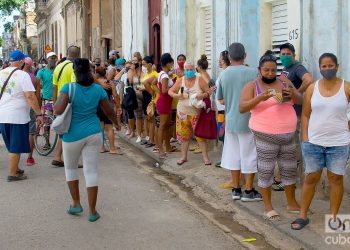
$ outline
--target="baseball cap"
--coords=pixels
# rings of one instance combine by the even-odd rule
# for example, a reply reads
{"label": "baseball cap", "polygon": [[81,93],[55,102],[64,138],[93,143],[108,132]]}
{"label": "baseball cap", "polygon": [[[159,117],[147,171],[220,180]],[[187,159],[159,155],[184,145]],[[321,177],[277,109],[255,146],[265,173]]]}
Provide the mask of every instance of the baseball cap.
{"label": "baseball cap", "polygon": [[295,50],[294,46],[290,43],[285,43],[280,46],[280,50],[285,49],[285,48],[290,49],[293,53],[294,54],[295,54]]}
{"label": "baseball cap", "polygon": [[28,58],[28,56],[24,54],[24,53],[19,50],[14,50],[14,51],[10,53],[9,57],[9,61],[12,62],[19,61],[25,59],[27,56]]}
{"label": "baseball cap", "polygon": [[109,58],[111,58],[113,56],[117,56],[118,52],[115,50],[111,50],[109,53]]}
{"label": "baseball cap", "polygon": [[51,52],[47,53],[46,59],[47,58],[48,58],[52,56],[58,56],[54,53],[56,52]]}

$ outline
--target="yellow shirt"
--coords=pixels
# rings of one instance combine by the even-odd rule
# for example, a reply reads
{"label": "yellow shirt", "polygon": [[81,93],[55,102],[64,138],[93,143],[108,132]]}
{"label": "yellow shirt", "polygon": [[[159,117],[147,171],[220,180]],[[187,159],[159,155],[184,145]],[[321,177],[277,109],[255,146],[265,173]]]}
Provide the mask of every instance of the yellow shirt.
{"label": "yellow shirt", "polygon": [[[58,93],[57,93],[59,96],[60,91],[65,84],[73,82],[76,82],[76,79],[75,74],[73,68],[73,63],[69,60],[67,60],[62,63],[59,64],[55,69],[53,75],[53,85],[56,85],[58,90]],[[64,68],[60,77],[59,81],[57,81],[59,75],[63,67],[65,67]],[[64,65],[69,64],[66,66]]]}
{"label": "yellow shirt", "polygon": [[[150,73],[144,74],[144,76],[141,80],[141,82],[144,89],[144,87],[143,82],[147,79],[154,76],[157,78],[159,73],[155,71],[153,71]],[[156,102],[159,97],[160,93],[155,90],[159,87],[152,85],[151,86],[151,87],[155,93],[155,94],[152,99],[155,104]]]}

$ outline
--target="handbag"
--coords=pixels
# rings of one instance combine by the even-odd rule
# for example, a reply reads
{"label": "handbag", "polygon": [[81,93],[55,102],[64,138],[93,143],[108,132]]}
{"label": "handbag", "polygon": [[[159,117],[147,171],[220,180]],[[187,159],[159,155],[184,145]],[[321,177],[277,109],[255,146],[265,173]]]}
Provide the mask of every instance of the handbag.
{"label": "handbag", "polygon": [[153,117],[155,112],[155,106],[153,102],[153,99],[148,105],[146,111],[146,112],[149,117]]}
{"label": "handbag", "polygon": [[197,137],[205,139],[217,139],[217,128],[216,115],[215,111],[211,109],[211,103],[210,98],[204,98],[203,100],[205,104],[205,107],[200,110],[199,116],[194,131],[194,135]]}
{"label": "handbag", "polygon": [[135,90],[134,89],[132,85],[131,86],[126,88],[123,100],[122,105],[125,110],[136,110],[138,107],[137,99]]}
{"label": "handbag", "polygon": [[[64,112],[60,115],[57,116],[54,120],[52,124],[52,127],[56,133],[60,135],[64,134],[68,132],[70,127],[72,115],[72,104],[74,100],[76,89],[76,85],[75,83],[71,83],[70,85],[69,83],[69,101],[66,107]],[[73,92],[72,94],[72,90],[73,88]]]}

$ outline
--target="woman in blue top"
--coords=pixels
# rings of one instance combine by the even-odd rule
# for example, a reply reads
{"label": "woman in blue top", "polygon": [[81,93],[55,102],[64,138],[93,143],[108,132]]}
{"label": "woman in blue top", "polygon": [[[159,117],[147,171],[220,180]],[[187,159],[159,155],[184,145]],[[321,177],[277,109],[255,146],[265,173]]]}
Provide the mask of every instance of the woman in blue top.
{"label": "woman in blue top", "polygon": [[[78,168],[78,163],[80,155],[82,155],[84,169],[84,174],[86,182],[88,197],[90,214],[88,219],[92,222],[97,220],[100,216],[95,209],[98,191],[97,180],[97,164],[99,151],[102,145],[102,133],[99,119],[97,116],[97,108],[100,106],[111,121],[116,124],[116,116],[109,104],[107,94],[100,85],[93,83],[93,78],[90,69],[89,60],[84,58],[74,60],[74,70],[77,81],[72,89],[71,97],[74,96],[72,104],[72,118],[69,131],[62,136],[63,146],[63,154],[65,161],[65,172],[68,185],[73,201],[73,203],[67,211],[73,215],[83,212],[80,202]],[[55,114],[59,115],[63,113],[69,101],[69,83],[62,88],[60,96],[54,107]]]}

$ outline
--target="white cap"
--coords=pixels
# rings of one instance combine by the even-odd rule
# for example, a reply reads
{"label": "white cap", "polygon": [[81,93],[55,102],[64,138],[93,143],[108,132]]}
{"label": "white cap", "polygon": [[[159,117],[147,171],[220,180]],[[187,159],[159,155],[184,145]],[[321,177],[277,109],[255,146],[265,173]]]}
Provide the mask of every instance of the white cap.
{"label": "white cap", "polygon": [[118,52],[115,50],[111,50],[109,53],[109,58],[111,58],[113,56],[117,56]]}
{"label": "white cap", "polygon": [[56,52],[50,52],[48,53],[46,58],[48,58],[52,56],[58,56],[54,53]]}

